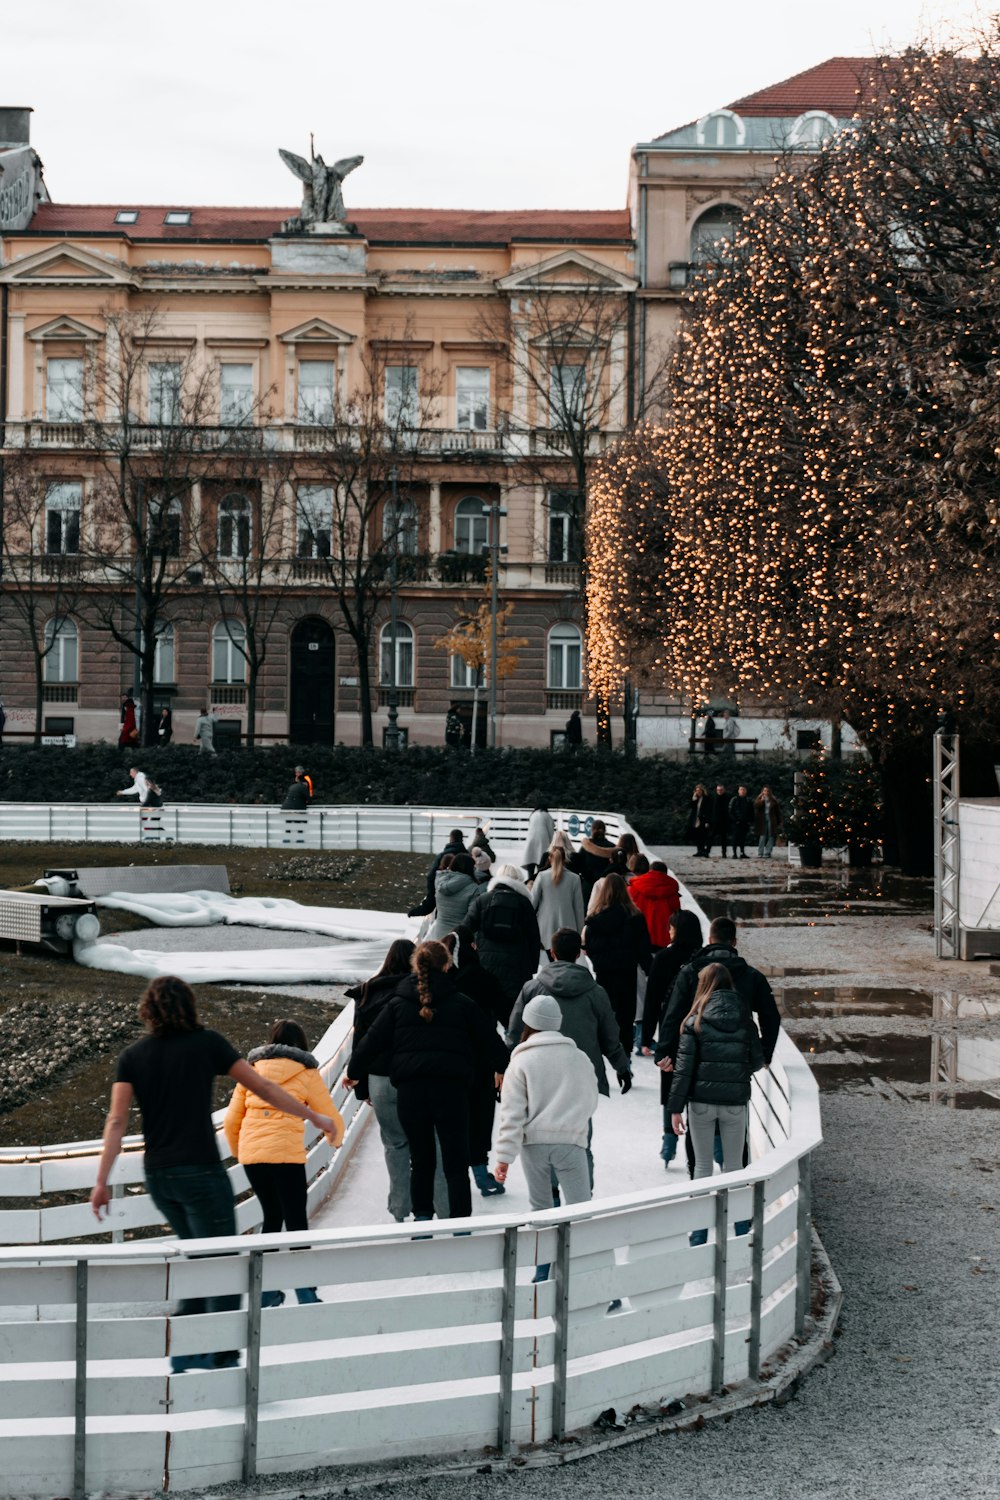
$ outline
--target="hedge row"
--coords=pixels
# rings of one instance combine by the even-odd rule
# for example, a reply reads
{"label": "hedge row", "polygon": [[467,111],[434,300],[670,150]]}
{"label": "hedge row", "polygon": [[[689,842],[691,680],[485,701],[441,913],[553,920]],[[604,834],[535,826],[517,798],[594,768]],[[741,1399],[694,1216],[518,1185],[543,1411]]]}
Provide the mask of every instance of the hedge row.
{"label": "hedge row", "polygon": [[731,791],[744,778],[753,796],[766,780],[787,808],[796,761],[759,763],[741,757],[735,767],[720,756],[684,762],[601,754],[584,746],[577,754],[533,750],[476,752],[417,746],[400,754],[342,747],[275,748],[223,751],[212,757],[182,745],[131,752],[100,744],[73,748],[0,748],[0,801],[105,801],[128,782],[127,767],[137,761],[163,788],[165,802],[223,802],[276,804],[282,798],[298,761],[305,763],[314,781],[317,803],[488,806],[596,808],[622,812],[649,842],[683,843],[693,784],[721,776]]}

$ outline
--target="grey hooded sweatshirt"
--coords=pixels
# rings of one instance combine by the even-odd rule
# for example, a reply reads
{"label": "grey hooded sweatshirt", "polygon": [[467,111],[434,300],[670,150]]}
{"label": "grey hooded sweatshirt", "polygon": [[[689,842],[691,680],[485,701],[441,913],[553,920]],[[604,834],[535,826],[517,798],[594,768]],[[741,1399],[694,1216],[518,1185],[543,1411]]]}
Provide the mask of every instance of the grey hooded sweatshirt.
{"label": "grey hooded sweatshirt", "polygon": [[549,994],[558,1002],[563,1018],[561,1034],[572,1039],[593,1063],[600,1092],[606,1096],[610,1093],[604,1062],[605,1057],[617,1073],[631,1073],[630,1060],[621,1043],[619,1027],[606,992],[583,965],[565,961],[555,961],[523,986],[512,1011],[506,1039],[512,1049],[520,1042],[523,1028],[522,1013],[527,1002],[536,995]]}

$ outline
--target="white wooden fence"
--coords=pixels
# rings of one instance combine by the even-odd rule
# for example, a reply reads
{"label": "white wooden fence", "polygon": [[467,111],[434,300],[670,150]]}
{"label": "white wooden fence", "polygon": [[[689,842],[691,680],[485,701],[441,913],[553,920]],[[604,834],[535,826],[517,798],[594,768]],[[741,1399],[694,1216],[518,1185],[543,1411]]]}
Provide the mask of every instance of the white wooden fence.
{"label": "white wooden fence", "polygon": [[[460,827],[468,836],[478,825],[488,823],[491,842],[522,844],[527,835],[529,809],[358,805],[312,807],[305,813],[287,812],[275,807],[238,805],[184,804],[159,808],[155,841],[170,840],[183,844],[256,848],[294,846],[310,849],[367,849],[433,853],[443,846],[452,827]],[[81,843],[144,841],[141,825],[150,821],[145,810],[116,803],[104,804],[56,803],[50,804],[0,803],[0,840]],[[574,835],[589,828],[589,820],[603,819],[612,840],[631,828],[621,816],[586,808],[553,810],[554,821]]]}

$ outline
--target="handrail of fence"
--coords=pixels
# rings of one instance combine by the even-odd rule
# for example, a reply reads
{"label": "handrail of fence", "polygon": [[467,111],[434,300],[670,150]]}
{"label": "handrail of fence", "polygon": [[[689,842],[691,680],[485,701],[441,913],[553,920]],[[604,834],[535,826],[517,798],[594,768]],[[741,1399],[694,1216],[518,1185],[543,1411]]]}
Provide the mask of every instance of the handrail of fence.
{"label": "handrail of fence", "polygon": [[[431,853],[442,847],[452,826],[470,835],[478,825],[488,823],[491,838],[503,842],[524,842],[530,813],[528,809],[363,805],[316,805],[303,812],[290,812],[277,807],[239,804],[180,804],[153,810],[115,804],[52,803],[46,804],[0,802],[0,840],[86,843],[168,841],[196,845],[322,849],[369,849]],[[588,808],[552,810],[555,823],[575,837],[588,830],[593,819],[603,819],[611,838],[631,829],[621,816]]]}
{"label": "handrail of fence", "polygon": [[[809,1068],[783,1035],[754,1112],[771,1120],[776,1143],[744,1171],[540,1213],[427,1224],[428,1239],[414,1242],[411,1224],[196,1242],[141,1240],[112,1245],[11,1247],[0,1250],[0,1293],[9,1321],[0,1323],[0,1450],[7,1494],[194,1488],[294,1469],[383,1457],[539,1443],[590,1424],[602,1408],[667,1403],[694,1393],[708,1395],[750,1378],[806,1325],[810,1295],[810,1154],[821,1141],[817,1093]],[[261,1289],[323,1286],[324,1304],[261,1310]],[[228,1295],[244,1297],[238,1309],[180,1318],[168,1312],[172,1298]],[[169,1375],[165,1355],[204,1356],[242,1350],[240,1366]],[[552,1279],[533,1283],[534,1268],[550,1263]],[[706,1244],[689,1242],[700,1228],[708,1231]]]}

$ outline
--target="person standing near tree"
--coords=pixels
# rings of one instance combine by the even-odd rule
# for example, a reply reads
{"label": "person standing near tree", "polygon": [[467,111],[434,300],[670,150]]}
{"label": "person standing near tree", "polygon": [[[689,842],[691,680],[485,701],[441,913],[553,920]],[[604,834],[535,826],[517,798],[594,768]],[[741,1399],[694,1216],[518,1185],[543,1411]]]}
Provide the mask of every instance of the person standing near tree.
{"label": "person standing near tree", "polygon": [[136,706],[130,690],[123,694],[121,713],[121,727],[118,744],[120,748],[134,748],[138,742],[139,737],[137,723]]}
{"label": "person standing near tree", "polygon": [[157,741],[160,746],[164,746],[170,743],[172,738],[172,710],[167,706],[163,706],[157,725]]}
{"label": "person standing near tree", "polygon": [[571,714],[565,726],[565,742],[568,749],[571,753],[577,751],[582,743],[582,724],[579,710],[574,709]]}
{"label": "person standing near tree", "polygon": [[710,799],[705,786],[699,782],[694,789],[691,800],[688,818],[687,830],[688,836],[695,845],[695,857],[708,857],[711,845]]}
{"label": "person standing near tree", "polygon": [[[145,1144],[144,1169],[149,1196],[179,1239],[201,1239],[236,1235],[235,1205],[228,1177],[222,1164],[212,1116],[212,1097],[216,1076],[229,1076],[266,1100],[275,1109],[305,1120],[332,1138],[337,1125],[333,1118],[311,1108],[253,1069],[225,1037],[201,1025],[192,988],[174,975],[153,979],[141,998],[139,1012],[148,1034],[124,1050],[118,1060],[91,1206],[98,1221],[110,1205],[109,1177],[120,1151],[133,1099],[140,1107]],[[198,1367],[229,1367],[238,1363],[238,1351],[225,1351],[212,1355],[172,1356],[171,1365],[174,1374]],[[238,1308],[239,1295],[227,1294],[183,1300],[180,1315]]]}
{"label": "person standing near tree", "polygon": [[754,825],[755,810],[745,785],[741,785],[729,805],[730,835],[735,858],[746,858],[745,846]]}
{"label": "person standing near tree", "polygon": [[711,840],[709,846],[709,853],[713,843],[718,842],[721,848],[721,856],[725,858],[730,839],[729,816],[730,795],[725,787],[721,783],[716,786],[715,794],[710,800],[710,810]]}
{"label": "person standing near tree", "polygon": [[768,786],[764,786],[754,802],[755,822],[755,830],[758,840],[758,857],[771,858],[776,840],[780,837],[783,826],[782,808]]}

